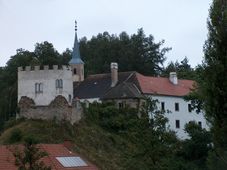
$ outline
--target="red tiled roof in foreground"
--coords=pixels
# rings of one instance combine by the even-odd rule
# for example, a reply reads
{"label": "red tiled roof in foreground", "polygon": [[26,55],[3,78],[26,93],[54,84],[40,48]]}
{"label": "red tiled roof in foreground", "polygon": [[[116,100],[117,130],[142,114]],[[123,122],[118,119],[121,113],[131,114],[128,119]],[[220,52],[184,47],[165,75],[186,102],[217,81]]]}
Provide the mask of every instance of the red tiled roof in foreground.
{"label": "red tiled roof in foreground", "polygon": [[[42,157],[42,161],[48,166],[51,166],[52,170],[98,170],[98,168],[94,165],[89,162],[80,155],[67,149],[63,144],[41,144],[36,146],[40,148],[40,149],[47,152],[48,154],[49,155],[43,158]],[[15,166],[15,159],[11,150],[16,146],[9,146],[1,145],[0,148],[0,170],[15,170],[19,169]],[[60,164],[56,158],[57,157],[68,157],[70,156],[77,156],[81,158],[88,166],[78,167],[72,167],[68,168],[64,167]],[[22,147],[20,146],[19,146],[20,148]]]}
{"label": "red tiled roof in foreground", "polygon": [[176,85],[172,84],[169,80],[169,78],[157,77],[152,77],[141,75],[143,74],[136,73],[136,76],[139,83],[140,88],[143,94],[152,94],[172,96],[178,96],[178,97],[187,95],[193,88],[193,85],[195,82],[191,80],[179,80],[178,78],[178,84]]}

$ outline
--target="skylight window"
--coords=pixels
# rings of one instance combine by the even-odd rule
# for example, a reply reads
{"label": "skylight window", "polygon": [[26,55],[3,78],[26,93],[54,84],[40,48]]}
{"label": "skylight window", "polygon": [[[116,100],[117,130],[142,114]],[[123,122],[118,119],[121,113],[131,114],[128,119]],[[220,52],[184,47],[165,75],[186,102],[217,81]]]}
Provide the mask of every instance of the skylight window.
{"label": "skylight window", "polygon": [[63,167],[76,167],[89,166],[79,157],[56,157],[56,159],[60,162]]}

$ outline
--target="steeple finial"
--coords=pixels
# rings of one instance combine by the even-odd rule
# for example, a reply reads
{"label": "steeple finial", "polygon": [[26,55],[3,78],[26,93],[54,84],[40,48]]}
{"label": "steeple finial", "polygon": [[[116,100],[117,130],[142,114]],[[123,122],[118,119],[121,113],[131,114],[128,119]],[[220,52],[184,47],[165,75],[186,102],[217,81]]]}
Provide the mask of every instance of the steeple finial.
{"label": "steeple finial", "polygon": [[77,21],[75,19],[75,31],[77,31]]}

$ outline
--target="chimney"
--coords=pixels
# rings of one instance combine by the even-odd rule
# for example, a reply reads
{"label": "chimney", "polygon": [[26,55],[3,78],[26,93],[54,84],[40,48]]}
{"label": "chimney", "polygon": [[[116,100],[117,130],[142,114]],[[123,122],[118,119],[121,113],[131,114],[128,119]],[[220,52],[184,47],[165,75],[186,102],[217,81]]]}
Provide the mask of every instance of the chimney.
{"label": "chimney", "polygon": [[177,73],[175,72],[170,72],[169,77],[170,82],[175,85],[179,84],[178,83]]}
{"label": "chimney", "polygon": [[118,80],[118,64],[116,63],[111,63],[111,87],[113,87],[117,84]]}
{"label": "chimney", "polygon": [[72,151],[73,148],[73,144],[71,140],[65,140],[63,144],[64,148],[65,147],[70,151]]}

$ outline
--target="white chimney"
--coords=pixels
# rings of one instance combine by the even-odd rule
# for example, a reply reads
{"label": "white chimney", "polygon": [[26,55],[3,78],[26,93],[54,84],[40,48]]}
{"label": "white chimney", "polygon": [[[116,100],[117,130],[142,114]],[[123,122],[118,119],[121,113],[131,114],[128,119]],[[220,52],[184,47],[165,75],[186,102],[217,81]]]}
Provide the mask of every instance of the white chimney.
{"label": "white chimney", "polygon": [[177,73],[175,72],[170,72],[169,77],[170,82],[175,85],[179,84],[178,83]]}
{"label": "white chimney", "polygon": [[111,87],[113,87],[117,84],[118,80],[118,64],[116,63],[111,63]]}

